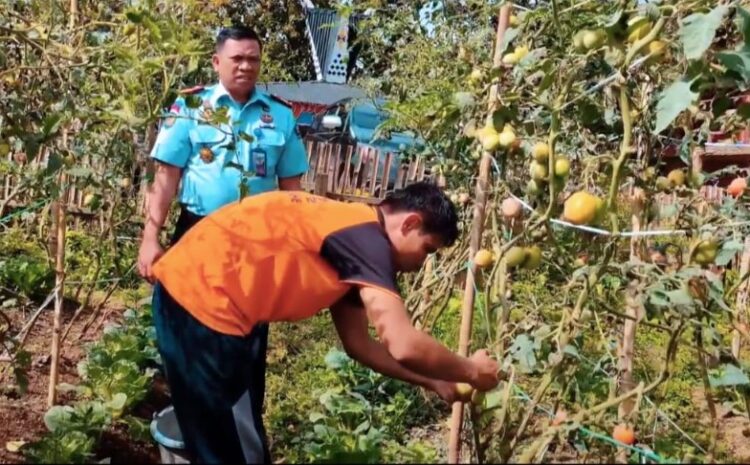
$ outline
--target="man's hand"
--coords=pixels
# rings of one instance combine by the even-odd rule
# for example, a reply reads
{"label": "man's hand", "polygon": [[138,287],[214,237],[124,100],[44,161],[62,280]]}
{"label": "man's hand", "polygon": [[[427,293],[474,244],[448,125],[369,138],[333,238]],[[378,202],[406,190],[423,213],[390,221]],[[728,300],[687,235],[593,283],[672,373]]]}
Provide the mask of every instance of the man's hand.
{"label": "man's hand", "polygon": [[472,386],[476,389],[482,392],[488,391],[494,389],[499,383],[499,366],[497,362],[490,357],[489,351],[483,349],[475,352],[470,358],[470,360],[476,369],[476,373],[471,382]]}
{"label": "man's hand", "polygon": [[440,380],[432,380],[428,388],[434,392],[443,400],[449,404],[451,404],[457,401],[461,400],[458,391],[457,387],[457,383]]}
{"label": "man's hand", "polygon": [[155,278],[153,274],[152,268],[156,261],[164,254],[164,250],[156,239],[150,239],[144,238],[140,245],[137,264],[139,274],[149,282],[153,284]]}

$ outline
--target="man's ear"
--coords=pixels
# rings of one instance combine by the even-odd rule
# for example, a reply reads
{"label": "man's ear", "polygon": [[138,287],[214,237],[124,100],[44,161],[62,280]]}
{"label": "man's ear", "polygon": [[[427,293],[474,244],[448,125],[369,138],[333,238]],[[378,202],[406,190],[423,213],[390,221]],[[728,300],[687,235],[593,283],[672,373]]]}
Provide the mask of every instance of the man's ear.
{"label": "man's ear", "polygon": [[219,59],[218,54],[214,53],[212,57],[212,64],[215,71],[218,71],[219,61]]}
{"label": "man's ear", "polygon": [[409,213],[404,219],[402,226],[402,232],[405,236],[409,232],[415,230],[421,230],[423,223],[423,221],[420,215],[416,213]]}

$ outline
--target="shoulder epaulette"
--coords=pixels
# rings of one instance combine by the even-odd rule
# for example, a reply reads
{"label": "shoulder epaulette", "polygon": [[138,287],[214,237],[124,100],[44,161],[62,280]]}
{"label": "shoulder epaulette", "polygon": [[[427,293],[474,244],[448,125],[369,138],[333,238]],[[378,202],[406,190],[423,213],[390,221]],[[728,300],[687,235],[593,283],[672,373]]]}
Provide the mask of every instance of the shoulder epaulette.
{"label": "shoulder epaulette", "polygon": [[277,95],[269,94],[270,98],[278,102],[287,107],[292,108],[293,104],[289,101],[278,96]]}
{"label": "shoulder epaulette", "polygon": [[201,85],[200,85],[188,88],[179,90],[178,92],[183,95],[194,94],[202,91],[206,88],[205,87]]}

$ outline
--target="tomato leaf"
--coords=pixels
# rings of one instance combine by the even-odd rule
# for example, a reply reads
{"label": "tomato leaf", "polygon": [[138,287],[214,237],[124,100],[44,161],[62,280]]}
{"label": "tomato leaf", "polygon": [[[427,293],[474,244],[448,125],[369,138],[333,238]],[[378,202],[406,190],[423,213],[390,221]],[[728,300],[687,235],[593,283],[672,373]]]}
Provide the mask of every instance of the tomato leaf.
{"label": "tomato leaf", "polygon": [[680,307],[689,307],[693,305],[693,300],[686,289],[679,289],[667,292],[666,294],[670,301],[673,306]]}
{"label": "tomato leaf", "polygon": [[750,45],[750,12],[742,7],[738,6],[737,11],[738,15],[736,20],[741,31],[743,35],[744,41],[746,45]]}
{"label": "tomato leaf", "polygon": [[742,243],[735,240],[731,240],[723,243],[715,261],[716,265],[721,266],[725,266],[735,257],[738,252],[742,251],[744,247]]}
{"label": "tomato leaf", "polygon": [[48,163],[46,169],[46,174],[51,175],[57,172],[63,165],[63,160],[61,156],[57,153],[51,153],[48,159]]}
{"label": "tomato leaf", "polygon": [[531,373],[537,364],[536,356],[534,350],[533,343],[529,337],[525,334],[520,334],[514,341],[513,345],[510,349],[513,358],[519,363],[521,371],[525,373]]}
{"label": "tomato leaf", "polygon": [[44,140],[55,134],[58,130],[62,121],[62,114],[58,113],[47,116],[44,120],[43,125],[42,133]]}
{"label": "tomato leaf", "polygon": [[679,34],[683,47],[686,58],[690,60],[700,60],[713,41],[716,31],[721,24],[724,17],[727,13],[729,9],[725,6],[718,6],[708,13],[696,13],[684,18],[681,22]]}
{"label": "tomato leaf", "polygon": [[201,106],[202,102],[202,98],[196,95],[192,94],[185,96],[184,100],[187,107],[193,109],[198,108]]}
{"label": "tomato leaf", "polygon": [[54,432],[58,429],[63,428],[70,420],[72,412],[74,411],[72,407],[68,406],[53,406],[44,414],[44,422],[49,431]]}
{"label": "tomato leaf", "polygon": [[750,45],[744,45],[743,47],[735,51],[726,51],[717,53],[717,57],[722,64],[728,69],[736,73],[746,82],[750,82]]}
{"label": "tomato leaf", "polygon": [[125,15],[127,19],[131,22],[135,24],[140,24],[143,20],[143,14],[144,13],[133,10],[125,11]]}
{"label": "tomato leaf", "polygon": [[682,79],[672,83],[668,88],[661,93],[659,101],[657,105],[657,112],[655,129],[655,133],[660,133],[665,129],[685,110],[689,107],[699,95],[691,90],[692,81],[687,81]]}
{"label": "tomato leaf", "polygon": [[503,38],[503,41],[500,48],[500,52],[503,53],[505,52],[509,45],[519,34],[520,30],[516,28],[507,29]]}
{"label": "tomato leaf", "polygon": [[711,387],[732,386],[745,385],[750,384],[750,379],[742,369],[734,365],[726,364],[716,369],[710,371],[709,376],[709,382]]}

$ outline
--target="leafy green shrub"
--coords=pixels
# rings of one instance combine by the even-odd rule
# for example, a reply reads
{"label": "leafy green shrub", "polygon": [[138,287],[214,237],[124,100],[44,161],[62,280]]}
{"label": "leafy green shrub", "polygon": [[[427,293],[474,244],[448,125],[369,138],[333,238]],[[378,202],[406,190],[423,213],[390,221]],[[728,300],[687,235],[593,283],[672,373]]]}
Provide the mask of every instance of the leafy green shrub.
{"label": "leafy green shrub", "polygon": [[307,424],[303,426],[303,434],[292,441],[303,449],[307,461],[325,463],[375,463],[397,461],[435,459],[435,452],[421,443],[402,444],[399,440],[408,434],[407,429],[429,420],[421,403],[419,393],[415,388],[382,376],[354,362],[343,352],[332,349],[325,358],[328,368],[338,375],[338,385],[325,391],[318,399],[322,410],[310,413]]}
{"label": "leafy green shrub", "polygon": [[33,300],[42,299],[54,288],[54,271],[51,266],[46,253],[42,246],[26,239],[22,230],[14,228],[3,232],[0,236],[0,295],[5,294],[11,296],[19,295],[24,298]]}
{"label": "leafy green shrub", "polygon": [[83,402],[74,406],[54,406],[45,414],[44,421],[50,433],[25,449],[26,458],[33,463],[87,463],[91,457],[93,448],[102,430],[111,424],[112,420],[111,410],[101,402]]}
{"label": "leafy green shrub", "polygon": [[158,360],[149,307],[145,307],[136,311],[130,310],[125,312],[124,325],[109,327],[101,339],[87,348],[87,358],[78,365],[81,382],[78,386],[61,384],[57,389],[76,392],[82,400],[73,406],[54,406],[45,415],[45,423],[50,433],[23,449],[27,458],[31,463],[83,463],[89,461],[93,449],[104,430],[118,422],[131,426],[141,426],[136,422],[126,417],[126,412],[146,396],[154,370],[147,366]]}
{"label": "leafy green shrub", "polygon": [[135,260],[137,249],[137,243],[131,241],[124,244],[115,244],[109,241],[102,243],[102,239],[82,231],[70,230],[66,236],[66,266],[69,271],[69,277],[70,281],[90,283],[97,280],[104,280],[96,287],[103,288],[111,283],[105,279],[120,278],[124,279],[121,285],[137,285],[139,278],[135,273],[126,274]]}

